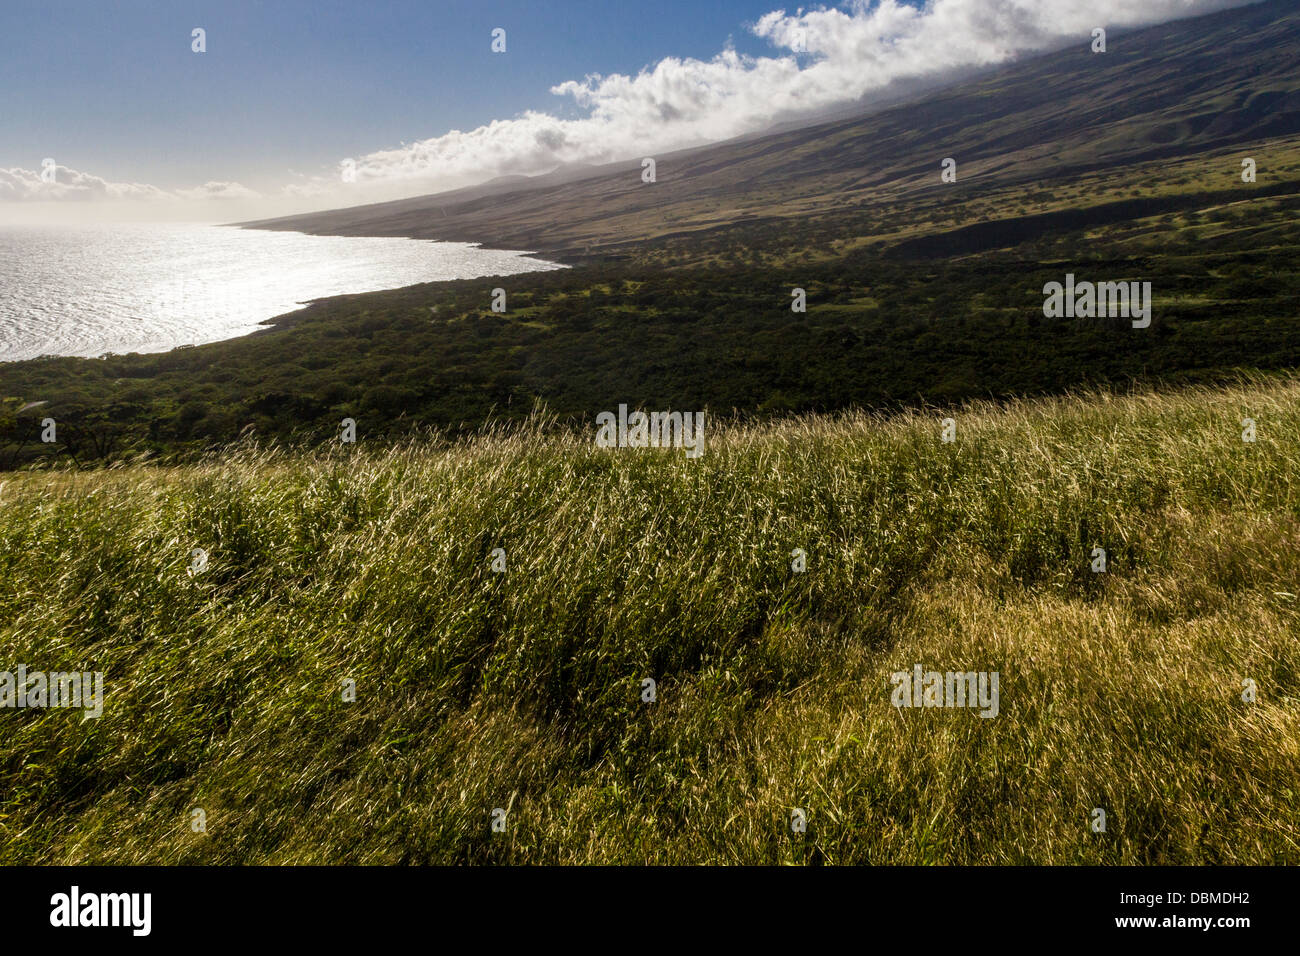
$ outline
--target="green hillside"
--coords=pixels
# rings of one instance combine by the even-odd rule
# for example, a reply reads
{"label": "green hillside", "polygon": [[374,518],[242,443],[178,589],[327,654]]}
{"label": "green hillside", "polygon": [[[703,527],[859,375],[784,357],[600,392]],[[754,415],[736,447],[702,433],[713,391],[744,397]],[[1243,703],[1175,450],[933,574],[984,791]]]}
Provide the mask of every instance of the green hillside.
{"label": "green hillside", "polygon": [[[938,403],[1048,395],[1075,387],[1225,382],[1241,370],[1300,366],[1300,217],[1300,17],[1291,4],[1271,2],[1115,36],[1104,56],[1081,46],[1024,61],[899,106],[660,158],[658,182],[642,184],[637,165],[593,169],[263,224],[319,232],[463,239],[542,250],[576,264],[572,270],[442,283],[321,300],[257,335],[159,354],[0,362],[0,470],[55,461],[85,466],[148,459],[181,461],[242,436],[309,444],[333,437],[344,418],[354,418],[369,436],[402,440],[429,427],[471,435],[486,421],[525,420],[539,403],[578,424],[617,404],[738,413],[751,420],[858,408],[889,411]],[[1069,273],[1095,281],[1151,281],[1155,304],[1149,329],[1103,320],[1045,320],[1042,288]],[[956,183],[942,183],[939,162],[950,155],[959,163]],[[807,293],[807,312],[791,312],[795,288]],[[45,418],[58,422],[56,442],[42,442]],[[493,289],[507,292],[505,312],[492,312]],[[1242,160],[1254,159],[1258,178],[1243,182]]]}

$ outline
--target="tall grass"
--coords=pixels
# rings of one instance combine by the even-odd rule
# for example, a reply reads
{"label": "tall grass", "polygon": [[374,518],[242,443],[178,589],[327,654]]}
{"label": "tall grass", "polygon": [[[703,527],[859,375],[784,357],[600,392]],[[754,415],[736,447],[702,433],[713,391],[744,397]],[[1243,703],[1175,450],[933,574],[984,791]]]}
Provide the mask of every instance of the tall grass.
{"label": "tall grass", "polygon": [[[810,418],[710,432],[700,460],[673,450],[597,449],[592,434],[533,427],[467,442],[370,448],[362,441],[313,454],[242,446],[197,467],[11,474],[0,491],[0,669],[103,670],[107,689],[104,717],[86,721],[75,711],[0,710],[0,861],[29,863],[576,862],[621,863],[1300,863],[1300,626],[1300,377],[1247,380],[1233,388],[1122,396],[1094,393],[1030,404],[960,409],[955,443],[940,442],[938,416]],[[891,707],[889,675],[919,663],[927,669],[1000,672],[1000,713]],[[206,571],[187,573],[193,548],[210,553]],[[1092,548],[1107,549],[1108,573],[1090,571]],[[1244,416],[1258,421],[1258,442],[1241,441]],[[791,833],[792,809],[806,811],[808,833]],[[492,808],[508,809],[505,833],[491,831]],[[807,572],[791,571],[793,549],[807,550]],[[657,681],[657,701],[642,702],[642,679]],[[491,570],[493,548],[506,550],[506,573]],[[1106,832],[1091,829],[1094,808],[1106,810]],[[193,809],[206,811],[206,833],[192,830]],[[356,681],[356,703],[343,701],[343,680]],[[1259,687],[1255,703],[1242,700],[1244,679]]]}

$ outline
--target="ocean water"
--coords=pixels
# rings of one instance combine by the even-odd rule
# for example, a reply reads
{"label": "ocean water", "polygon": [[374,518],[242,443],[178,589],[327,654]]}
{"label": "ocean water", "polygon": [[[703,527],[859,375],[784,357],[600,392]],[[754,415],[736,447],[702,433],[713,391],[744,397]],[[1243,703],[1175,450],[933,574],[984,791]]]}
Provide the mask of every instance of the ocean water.
{"label": "ocean water", "polygon": [[155,352],[236,337],[258,330],[262,321],[295,310],[309,300],[328,296],[396,288],[423,282],[564,268],[517,252],[481,249],[472,245],[393,238],[321,237],[210,225],[129,223],[74,226],[0,226],[0,361],[14,361],[43,355],[98,356],[106,353]]}

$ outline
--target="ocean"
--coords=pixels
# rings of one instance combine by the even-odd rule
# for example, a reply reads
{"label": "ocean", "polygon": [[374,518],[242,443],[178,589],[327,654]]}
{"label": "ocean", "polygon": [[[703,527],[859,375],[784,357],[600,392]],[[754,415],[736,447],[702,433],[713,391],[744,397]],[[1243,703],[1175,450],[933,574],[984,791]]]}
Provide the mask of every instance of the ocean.
{"label": "ocean", "polygon": [[95,357],[107,353],[152,352],[232,338],[258,330],[262,321],[294,310],[314,298],[403,287],[424,282],[564,268],[518,252],[482,249],[469,244],[393,238],[322,237],[212,225],[130,223],[44,226],[0,226],[0,362],[47,355]]}

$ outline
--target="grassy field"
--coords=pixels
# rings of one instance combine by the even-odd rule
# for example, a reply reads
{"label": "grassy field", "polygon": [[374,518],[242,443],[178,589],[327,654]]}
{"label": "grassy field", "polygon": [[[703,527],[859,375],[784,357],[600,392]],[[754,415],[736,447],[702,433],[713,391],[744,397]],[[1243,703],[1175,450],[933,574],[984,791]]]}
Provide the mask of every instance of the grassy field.
{"label": "grassy field", "polygon": [[[0,485],[0,660],[38,670],[103,670],[106,708],[98,721],[70,711],[6,711],[0,745],[0,861],[7,863],[574,862],[625,863],[1300,863],[1300,375],[1278,374],[1219,388],[1125,395],[1096,392],[1036,402],[708,427],[703,458],[671,450],[609,450],[541,418],[463,442],[358,443],[302,453],[239,445],[202,465],[15,472]],[[914,667],[1000,673],[1000,713],[892,707],[890,675]],[[193,548],[209,553],[205,571],[189,573]],[[957,440],[940,441],[940,419],[952,416]],[[1107,551],[1106,573],[1090,570],[1096,547]],[[1244,417],[1257,422],[1257,442],[1242,441]],[[791,570],[795,548],[807,551],[807,571]],[[503,832],[491,829],[492,809],[507,810]],[[794,810],[805,813],[807,833],[791,832]],[[644,679],[657,681],[654,703],[641,699]]]}

